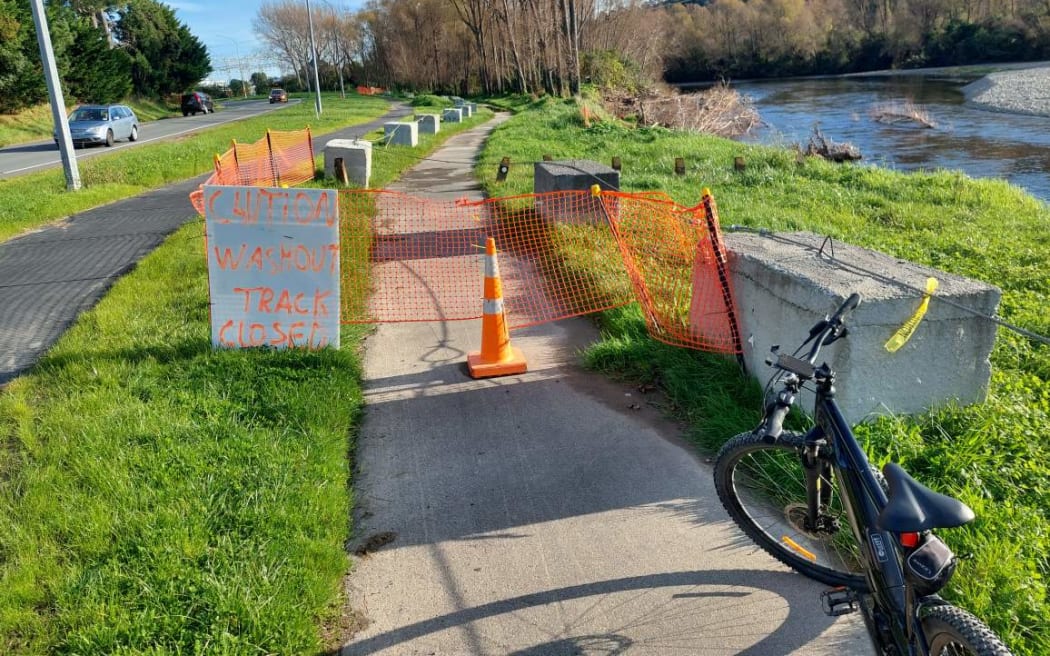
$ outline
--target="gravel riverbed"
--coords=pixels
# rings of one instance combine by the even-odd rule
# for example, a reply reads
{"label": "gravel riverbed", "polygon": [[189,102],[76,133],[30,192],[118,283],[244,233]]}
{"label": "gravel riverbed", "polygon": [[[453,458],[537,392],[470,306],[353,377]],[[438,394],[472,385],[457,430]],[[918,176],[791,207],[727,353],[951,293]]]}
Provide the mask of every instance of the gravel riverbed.
{"label": "gravel riverbed", "polygon": [[982,109],[1050,117],[1050,64],[1042,64],[1035,67],[991,73],[967,85],[963,89],[967,102]]}

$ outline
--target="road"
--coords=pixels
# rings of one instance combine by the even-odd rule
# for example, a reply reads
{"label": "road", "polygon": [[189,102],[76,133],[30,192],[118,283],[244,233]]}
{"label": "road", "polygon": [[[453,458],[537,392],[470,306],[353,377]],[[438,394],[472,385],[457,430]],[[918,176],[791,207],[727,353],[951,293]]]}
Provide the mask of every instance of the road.
{"label": "road", "polygon": [[[173,118],[147,122],[140,125],[139,140],[133,143],[122,141],[109,148],[100,145],[74,149],[78,160],[139,145],[163,140],[231,122],[250,118],[270,111],[274,111],[301,101],[292,99],[288,104],[271,104],[264,100],[226,102],[218,112],[212,114]],[[9,178],[61,165],[60,151],[53,140],[16,145],[0,149],[0,179]]]}

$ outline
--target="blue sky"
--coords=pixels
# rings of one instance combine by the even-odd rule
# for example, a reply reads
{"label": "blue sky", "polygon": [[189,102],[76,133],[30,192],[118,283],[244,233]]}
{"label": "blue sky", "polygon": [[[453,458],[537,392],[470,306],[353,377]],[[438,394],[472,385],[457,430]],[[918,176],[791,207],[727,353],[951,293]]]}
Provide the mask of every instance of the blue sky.
{"label": "blue sky", "polygon": [[[265,61],[265,49],[254,32],[253,23],[264,0],[161,0],[175,10],[176,16],[208,49],[214,69],[211,78],[242,77],[237,71],[228,72],[221,70],[225,59],[247,58],[252,60],[251,71],[245,70],[244,76],[248,77],[251,72],[261,70],[275,76],[280,74],[280,69],[274,63]],[[362,1],[342,1],[334,4],[345,6],[360,6]],[[311,0],[311,6],[319,6],[323,0]]]}
{"label": "blue sky", "polygon": [[[178,19],[188,26],[190,30],[208,49],[214,67],[218,68],[224,58],[249,57],[261,51],[261,45],[254,32],[252,24],[263,0],[162,0],[174,10]],[[275,69],[266,72],[277,73]]]}

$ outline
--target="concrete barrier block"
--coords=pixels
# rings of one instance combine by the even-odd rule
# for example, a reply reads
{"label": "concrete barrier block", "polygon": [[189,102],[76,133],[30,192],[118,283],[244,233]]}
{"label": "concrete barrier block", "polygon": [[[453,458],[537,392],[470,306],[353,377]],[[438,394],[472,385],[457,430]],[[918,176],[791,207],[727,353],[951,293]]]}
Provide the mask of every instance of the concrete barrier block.
{"label": "concrete barrier block", "polygon": [[462,122],[463,118],[463,113],[461,108],[447,108],[443,110],[442,119],[444,122],[457,123]]}
{"label": "concrete barrier block", "polygon": [[363,188],[368,188],[371,170],[372,143],[367,141],[339,139],[332,139],[324,146],[325,176],[338,179],[336,160],[341,160],[347,172],[349,181]]}
{"label": "concrete barrier block", "polygon": [[[836,372],[837,399],[848,422],[856,423],[873,414],[917,413],[952,402],[971,403],[985,400],[991,371],[989,357],[997,331],[993,323],[937,299],[947,299],[987,315],[994,315],[1000,299],[1001,290],[988,284],[947,273],[840,242],[833,243],[834,257],[824,237],[805,232],[767,235],[735,233],[725,235],[746,365],[753,375],[764,383],[773,370],[763,363],[775,343],[788,353],[804,341],[812,324],[834,309],[853,291],[862,294],[862,304],[848,317],[849,336],[823,349],[818,362],[828,361]],[[940,283],[926,314],[908,343],[892,354],[883,345],[918,309],[923,295],[898,283],[925,290],[927,277],[935,277]],[[813,394],[805,392],[800,407],[812,413]]]}
{"label": "concrete barrier block", "polygon": [[556,191],[588,190],[595,184],[599,184],[603,190],[619,190],[620,172],[600,163],[589,160],[559,160],[547,162],[538,162],[534,164],[534,191],[538,194]]}
{"label": "concrete barrier block", "polygon": [[470,104],[465,104],[460,108],[462,109],[464,118],[469,118],[474,115]]}
{"label": "concrete barrier block", "polygon": [[440,128],[440,119],[439,115],[426,114],[418,116],[417,122],[419,126],[419,131],[424,134],[435,134],[439,132]]}
{"label": "concrete barrier block", "polygon": [[[597,184],[604,190],[618,190],[620,181],[619,172],[602,164],[589,160],[562,160],[534,163],[534,190],[536,194],[565,191],[585,191]],[[606,210],[599,199],[595,198],[582,203],[578,198],[567,199],[559,196],[537,198],[535,205],[536,211],[544,220],[574,223],[601,223],[606,220],[604,214]],[[608,210],[614,215],[617,211],[617,204],[614,198]]]}
{"label": "concrete barrier block", "polygon": [[475,103],[469,103],[469,106],[471,110],[472,114],[477,114],[477,104]]}
{"label": "concrete barrier block", "polygon": [[418,124],[415,122],[408,123],[402,122],[389,122],[384,124],[384,132],[385,140],[388,145],[401,145],[415,147],[418,143]]}
{"label": "concrete barrier block", "polygon": [[454,107],[459,108],[465,106],[466,102],[463,98],[456,96],[452,96],[451,99],[453,103]]}

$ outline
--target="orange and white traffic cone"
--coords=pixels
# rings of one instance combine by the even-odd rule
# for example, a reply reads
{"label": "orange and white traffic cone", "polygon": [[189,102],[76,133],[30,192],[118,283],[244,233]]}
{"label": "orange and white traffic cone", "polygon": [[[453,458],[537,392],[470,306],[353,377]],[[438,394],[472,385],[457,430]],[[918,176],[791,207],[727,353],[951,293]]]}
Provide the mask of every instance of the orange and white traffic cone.
{"label": "orange and white traffic cone", "polygon": [[502,288],[497,259],[494,238],[488,237],[486,245],[486,253],[484,259],[484,307],[482,321],[482,344],[480,352],[468,354],[467,364],[470,375],[475,378],[481,378],[526,373],[527,364],[522,354],[518,349],[511,346],[505,315]]}

